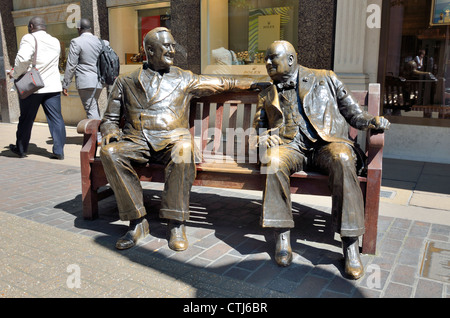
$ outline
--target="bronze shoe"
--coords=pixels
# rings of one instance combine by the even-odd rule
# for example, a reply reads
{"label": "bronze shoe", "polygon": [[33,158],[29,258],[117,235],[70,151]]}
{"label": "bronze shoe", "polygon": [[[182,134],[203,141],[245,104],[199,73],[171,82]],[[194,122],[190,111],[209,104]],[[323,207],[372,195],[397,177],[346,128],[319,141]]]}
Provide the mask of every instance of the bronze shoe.
{"label": "bronze shoe", "polygon": [[275,259],[276,263],[280,266],[285,267],[290,265],[292,261],[292,251],[290,243],[290,230],[277,229],[275,232],[276,245],[275,248]]}
{"label": "bronze shoe", "polygon": [[187,249],[188,247],[188,242],[187,237],[185,231],[185,226],[184,222],[180,222],[171,220],[168,225],[170,238],[168,244],[169,248],[175,251],[183,251]]}
{"label": "bronze shoe", "polygon": [[139,240],[146,237],[149,233],[149,226],[148,221],[144,218],[143,220],[133,225],[134,222],[130,222],[129,229],[126,234],[119,239],[116,243],[116,249],[122,250],[130,248],[136,245]]}
{"label": "bronze shoe", "polygon": [[345,274],[350,278],[356,280],[362,277],[364,273],[364,267],[360,258],[359,249],[359,244],[358,237],[343,237],[342,240],[343,246],[343,250],[345,265]]}

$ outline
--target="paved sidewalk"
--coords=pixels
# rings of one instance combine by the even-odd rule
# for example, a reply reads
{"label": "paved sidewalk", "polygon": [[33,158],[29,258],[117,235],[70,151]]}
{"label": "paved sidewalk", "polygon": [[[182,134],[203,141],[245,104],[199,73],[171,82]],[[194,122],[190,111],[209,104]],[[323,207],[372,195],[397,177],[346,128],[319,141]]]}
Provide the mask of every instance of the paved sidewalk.
{"label": "paved sidewalk", "polygon": [[333,297],[356,298],[420,297],[449,298],[450,292],[450,166],[437,164],[385,159],[379,223],[377,255],[362,255],[367,274],[357,282],[344,279],[342,271],[342,256],[339,238],[330,231],[330,198],[293,195],[293,205],[296,227],[292,232],[293,262],[289,268],[278,268],[271,257],[274,246],[271,232],[260,228],[258,223],[261,205],[261,193],[253,191],[239,191],[194,187],[191,198],[192,217],[187,230],[190,247],[186,252],[176,253],[167,248],[166,222],[158,218],[162,184],[144,183],[145,202],[148,209],[151,234],[136,247],[125,252],[114,249],[115,240],[126,231],[126,223],[119,221],[114,196],[100,202],[100,218],[94,221],[87,221],[82,218],[79,155],[81,140],[74,127],[67,127],[68,143],[65,149],[65,161],[50,160],[51,141],[47,125],[36,124],[33,130],[28,158],[18,159],[7,148],[10,142],[14,142],[15,124],[0,123],[0,219],[2,223],[0,230],[0,297],[173,297],[177,298],[230,297],[256,298],[283,297]]}

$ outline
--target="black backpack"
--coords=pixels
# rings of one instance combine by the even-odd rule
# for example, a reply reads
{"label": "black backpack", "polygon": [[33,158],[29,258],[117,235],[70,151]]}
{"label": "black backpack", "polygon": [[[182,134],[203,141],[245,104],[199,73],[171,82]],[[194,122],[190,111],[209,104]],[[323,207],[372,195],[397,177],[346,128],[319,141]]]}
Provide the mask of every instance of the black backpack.
{"label": "black backpack", "polygon": [[97,67],[98,77],[100,82],[105,85],[112,85],[119,74],[120,69],[120,65],[119,58],[115,51],[108,45],[107,47],[104,42],[101,38],[100,41],[102,44],[102,49],[99,55],[97,62]]}

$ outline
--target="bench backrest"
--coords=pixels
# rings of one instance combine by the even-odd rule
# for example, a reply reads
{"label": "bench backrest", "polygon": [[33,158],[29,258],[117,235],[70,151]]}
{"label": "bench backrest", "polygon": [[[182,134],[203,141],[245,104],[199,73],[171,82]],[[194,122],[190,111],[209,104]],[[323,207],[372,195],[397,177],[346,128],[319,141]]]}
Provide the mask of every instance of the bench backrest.
{"label": "bench backrest", "polygon": [[[254,154],[250,153],[248,145],[250,128],[251,128],[258,100],[258,92],[252,92],[226,93],[193,99],[192,98],[190,110],[190,125],[191,133],[194,137],[198,147],[203,154],[229,157],[241,163],[253,162]],[[369,91],[353,91],[352,94],[359,104],[365,108],[371,115],[379,115],[380,97],[380,88],[379,84],[369,84]],[[350,138],[356,141],[358,130],[351,127],[349,133]]]}

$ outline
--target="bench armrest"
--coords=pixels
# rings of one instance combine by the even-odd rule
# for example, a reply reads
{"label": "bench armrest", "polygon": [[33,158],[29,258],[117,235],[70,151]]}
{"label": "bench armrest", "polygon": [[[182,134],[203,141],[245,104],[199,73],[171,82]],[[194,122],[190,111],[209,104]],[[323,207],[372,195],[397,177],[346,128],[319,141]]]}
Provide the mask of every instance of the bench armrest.
{"label": "bench armrest", "polygon": [[90,162],[94,161],[97,149],[97,134],[99,126],[101,121],[94,119],[83,119],[78,123],[77,128],[77,132],[84,135],[83,143],[80,152],[80,157],[81,161],[87,160]]}
{"label": "bench armrest", "polygon": [[384,143],[384,133],[375,133],[371,130],[367,131],[366,149],[367,161],[368,165],[368,169],[382,169],[382,159]]}
{"label": "bench armrest", "polygon": [[77,132],[80,134],[93,134],[94,132],[98,132],[98,129],[100,124],[100,120],[94,119],[84,119],[80,121],[77,126]]}

